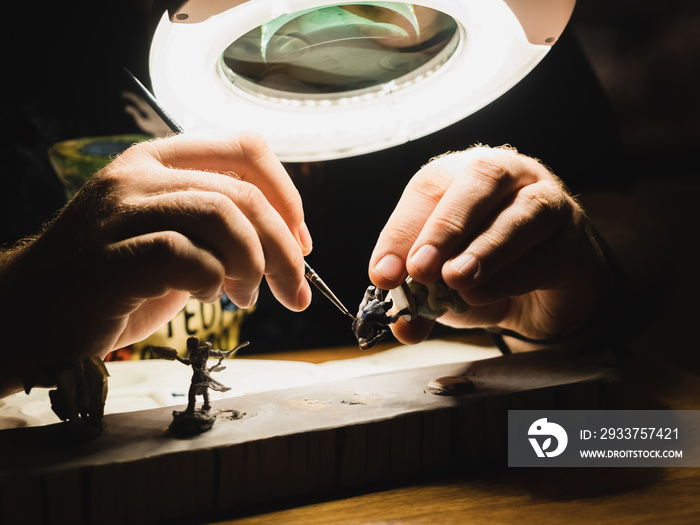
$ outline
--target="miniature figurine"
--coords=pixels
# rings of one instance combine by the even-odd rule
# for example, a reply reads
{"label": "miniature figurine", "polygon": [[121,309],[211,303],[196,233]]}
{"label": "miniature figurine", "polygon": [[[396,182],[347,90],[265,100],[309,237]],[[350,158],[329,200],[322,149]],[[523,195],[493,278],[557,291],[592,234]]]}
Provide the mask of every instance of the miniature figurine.
{"label": "miniature figurine", "polygon": [[404,317],[408,320],[412,320],[417,316],[435,320],[449,310],[458,313],[463,313],[468,307],[467,303],[459,296],[458,292],[449,288],[441,281],[427,285],[416,282],[409,276],[403,284],[399,287],[387,292],[371,285],[367,289],[359,308],[358,313],[352,325],[353,331],[361,349],[366,350],[387,337],[390,331],[389,325],[396,322],[399,318]]}
{"label": "miniature figurine", "polygon": [[393,307],[393,302],[391,298],[385,296],[385,291],[374,286],[370,285],[367,289],[358,310],[358,313],[352,324],[352,328],[359,345],[362,350],[366,350],[371,348],[377,343],[385,339],[389,333],[388,325],[395,322],[403,315],[409,313],[409,309],[405,308],[394,313],[393,315],[388,313]]}
{"label": "miniature figurine", "polygon": [[[174,411],[170,430],[177,434],[184,435],[195,435],[211,429],[216,418],[215,414],[210,413],[211,407],[209,397],[209,389],[222,392],[229,391],[229,387],[215,380],[210,373],[226,369],[222,364],[223,359],[232,356],[240,349],[248,345],[247,341],[227,352],[212,349],[212,343],[208,342],[200,345],[198,337],[190,337],[187,341],[187,347],[189,354],[187,359],[181,358],[174,349],[166,347],[153,347],[154,353],[163,358],[171,360],[177,360],[184,364],[192,367],[193,373],[188,395],[188,405],[185,411]],[[208,357],[219,357],[218,363],[211,367],[207,367]],[[203,397],[203,403],[200,409],[195,410],[196,398],[199,394]]]}
{"label": "miniature figurine", "polygon": [[103,361],[94,355],[80,359],[69,360],[62,363],[31,370],[24,378],[24,389],[28,395],[33,387],[56,388],[49,392],[52,410],[61,420],[70,422],[71,433],[75,435],[80,434],[89,437],[99,434],[102,429],[102,418],[104,414],[104,407],[107,395],[109,373]]}

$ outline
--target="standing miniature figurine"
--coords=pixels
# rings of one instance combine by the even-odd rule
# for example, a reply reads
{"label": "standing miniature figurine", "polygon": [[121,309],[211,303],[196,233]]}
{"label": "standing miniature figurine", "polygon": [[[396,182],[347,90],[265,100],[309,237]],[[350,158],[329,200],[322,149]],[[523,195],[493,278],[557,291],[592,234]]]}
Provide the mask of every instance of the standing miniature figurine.
{"label": "standing miniature figurine", "polygon": [[[211,429],[217,416],[210,412],[211,408],[209,397],[209,389],[222,392],[229,391],[229,387],[215,380],[210,373],[226,369],[222,364],[223,359],[232,356],[240,349],[248,345],[247,341],[227,352],[213,349],[211,343],[207,342],[200,345],[199,339],[191,336],[187,341],[187,347],[189,354],[187,359],[181,358],[174,349],[166,347],[154,347],[153,351],[160,357],[171,360],[177,360],[184,364],[192,367],[193,373],[188,395],[188,405],[185,411],[174,411],[170,430],[177,434],[184,435],[195,435]],[[209,357],[219,357],[218,363],[211,367],[207,367],[207,362]],[[199,394],[203,397],[203,403],[200,409],[195,410],[196,398]]]}
{"label": "standing miniature figurine", "polygon": [[387,292],[371,285],[367,289],[359,308],[358,313],[352,325],[352,329],[361,349],[366,350],[387,337],[390,331],[389,325],[395,322],[405,315],[410,321],[419,316],[435,320],[449,310],[458,313],[463,313],[468,307],[467,303],[459,296],[458,292],[449,288],[441,281],[427,285],[418,282],[409,277],[401,286]]}

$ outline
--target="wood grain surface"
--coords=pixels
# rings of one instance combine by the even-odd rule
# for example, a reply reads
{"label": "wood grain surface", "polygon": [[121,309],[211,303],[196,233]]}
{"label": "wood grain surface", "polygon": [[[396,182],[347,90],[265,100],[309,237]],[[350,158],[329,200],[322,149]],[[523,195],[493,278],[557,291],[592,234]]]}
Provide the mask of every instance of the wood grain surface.
{"label": "wood grain surface", "polygon": [[[491,471],[504,463],[508,408],[595,408],[609,405],[616,391],[616,373],[588,359],[573,359],[545,351],[475,361],[409,369],[217,401],[218,418],[213,430],[192,439],[175,439],[168,431],[172,408],[106,415],[103,435],[83,443],[61,443],[57,438],[61,425],[10,429],[0,432],[0,487],[2,515],[6,523],[147,523],[178,520],[210,520],[227,513],[248,513],[256,509],[295,504],[308,498],[334,498],[349,491],[366,490],[468,472]],[[429,380],[445,376],[469,377],[475,384],[474,391],[456,396],[433,395],[424,391]],[[235,409],[246,413],[242,419],[226,418]],[[450,486],[438,484],[432,490]]]}

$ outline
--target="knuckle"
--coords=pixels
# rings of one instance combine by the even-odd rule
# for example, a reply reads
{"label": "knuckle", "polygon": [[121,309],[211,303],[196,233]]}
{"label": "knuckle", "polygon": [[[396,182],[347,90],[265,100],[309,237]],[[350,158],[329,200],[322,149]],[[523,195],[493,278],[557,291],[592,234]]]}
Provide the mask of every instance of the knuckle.
{"label": "knuckle", "polygon": [[257,214],[262,212],[262,210],[267,201],[262,191],[256,185],[241,180],[237,185],[236,194],[236,202],[239,206]]}
{"label": "knuckle", "polygon": [[99,171],[91,177],[84,187],[107,194],[112,193],[123,185],[125,176],[124,171],[121,167],[120,163],[115,161],[110,164]]}
{"label": "knuckle", "polygon": [[397,246],[409,245],[413,243],[421,231],[421,226],[414,221],[408,220],[403,220],[399,221],[393,221],[384,228],[380,235],[380,241],[382,245],[391,248]]}
{"label": "knuckle", "polygon": [[423,178],[412,186],[411,190],[422,200],[432,204],[437,204],[441,199],[450,183],[447,179],[447,177],[437,172],[433,172],[430,177]]}
{"label": "knuckle", "polygon": [[184,239],[183,235],[175,231],[163,231],[151,237],[149,245],[149,250],[155,257],[170,257],[180,252],[182,243]]}
{"label": "knuckle", "polygon": [[229,198],[222,194],[213,192],[207,196],[205,202],[197,202],[195,208],[198,214],[207,222],[211,224],[218,223],[222,223],[226,221],[226,217],[230,216],[233,204]]}
{"label": "knuckle", "polygon": [[539,189],[534,189],[524,194],[524,200],[530,215],[536,216],[553,211],[555,210],[554,202],[546,192]]}
{"label": "knuckle", "polygon": [[413,191],[421,192],[428,196],[436,194],[441,195],[454,179],[453,171],[449,163],[443,157],[432,161],[414,175],[410,181],[408,187]]}
{"label": "knuckle", "polygon": [[153,145],[154,141],[147,141],[134,144],[114,158],[111,162],[94,174],[88,181],[85,186],[99,187],[102,191],[113,193],[119,190],[127,190],[134,180],[146,180],[153,175],[153,170],[158,169],[153,163],[157,151]]}
{"label": "knuckle", "polygon": [[523,202],[526,208],[526,215],[532,217],[553,217],[561,215],[570,211],[569,201],[566,196],[560,188],[550,184],[544,183],[539,183],[528,186],[526,191],[521,192]]}
{"label": "knuckle", "polygon": [[167,151],[166,145],[170,145],[173,140],[166,138],[142,141],[135,143],[118,155],[111,164],[112,165],[123,167],[130,167],[133,163],[147,160],[160,160],[162,151]]}
{"label": "knuckle", "polygon": [[470,249],[480,256],[481,259],[485,260],[487,259],[486,254],[506,245],[508,241],[508,237],[506,233],[493,228],[485,231],[478,237],[478,242],[474,242]]}
{"label": "knuckle", "polygon": [[304,211],[301,196],[292,184],[289,191],[282,196],[281,202],[275,204],[275,209],[288,223],[292,227],[299,225],[304,221]]}
{"label": "knuckle", "polygon": [[456,215],[450,214],[442,214],[444,215],[436,216],[431,218],[432,226],[435,230],[441,232],[441,237],[446,239],[461,238],[465,235],[465,226],[462,221],[458,219]]}
{"label": "knuckle", "polygon": [[151,155],[154,147],[164,139],[156,139],[152,140],[148,140],[134,143],[121,153],[120,156]]}
{"label": "knuckle", "polygon": [[512,176],[506,167],[495,158],[488,156],[483,156],[473,160],[462,173],[467,176],[478,179],[483,184],[487,184],[490,186],[495,187],[510,180]]}
{"label": "knuckle", "polygon": [[263,136],[255,132],[250,131],[246,131],[237,136],[236,140],[241,152],[246,158],[250,158],[254,161],[268,154],[270,150],[269,149],[266,141]]}

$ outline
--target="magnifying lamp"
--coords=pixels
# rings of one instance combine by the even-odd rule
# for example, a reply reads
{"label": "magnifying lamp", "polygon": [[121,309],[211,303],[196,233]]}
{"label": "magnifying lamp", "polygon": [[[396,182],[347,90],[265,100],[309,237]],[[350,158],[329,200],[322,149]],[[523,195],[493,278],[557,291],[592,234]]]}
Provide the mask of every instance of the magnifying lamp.
{"label": "magnifying lamp", "polygon": [[293,162],[335,159],[377,151],[425,136],[463,119],[499,97],[535,67],[559,38],[573,11],[575,0],[424,0],[412,4],[392,0],[344,3],[332,3],[321,0],[188,0],[165,12],[154,35],[149,59],[153,92],[175,120],[188,130],[215,129],[259,132],[282,161]]}

